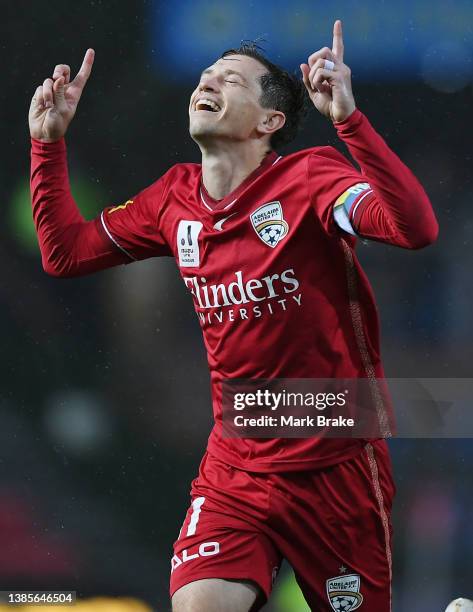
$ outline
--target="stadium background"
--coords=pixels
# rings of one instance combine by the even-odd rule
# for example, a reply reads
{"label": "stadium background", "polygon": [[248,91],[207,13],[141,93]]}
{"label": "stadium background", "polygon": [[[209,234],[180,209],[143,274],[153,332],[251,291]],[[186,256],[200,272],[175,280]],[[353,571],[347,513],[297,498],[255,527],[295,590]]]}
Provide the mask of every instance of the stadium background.
{"label": "stadium background", "polygon": [[[311,52],[330,42],[333,18],[343,18],[346,42],[345,62],[352,67],[356,103],[423,182],[441,222],[438,244],[415,254],[373,243],[358,250],[376,292],[382,321],[384,362],[388,376],[470,377],[473,352],[471,317],[473,248],[471,147],[473,5],[467,1],[321,2],[178,1],[173,3],[51,0],[48,4],[22,0],[2,3],[0,58],[2,64],[0,183],[2,189],[0,259],[1,396],[0,405],[0,589],[75,589],[83,598],[96,595],[133,596],[166,611],[170,551],[188,505],[189,484],[196,472],[211,424],[207,370],[198,321],[172,261],[151,260],[80,279],[56,280],[43,274],[31,220],[28,189],[29,147],[26,115],[32,93],[57,63],[69,63],[76,72],[87,47],[96,49],[96,64],[67,138],[74,195],[88,219],[109,203],[120,203],[157,178],[175,162],[199,162],[199,151],[188,135],[187,102],[201,70],[239,40],[263,36],[269,57],[295,71]],[[391,442],[398,492],[395,507],[394,610],[426,612],[442,609],[453,596],[473,596],[471,440],[410,440]],[[282,152],[327,143],[339,146],[331,126],[313,109],[298,139]],[[287,572],[281,577],[274,603],[265,609],[274,612],[303,611]]]}

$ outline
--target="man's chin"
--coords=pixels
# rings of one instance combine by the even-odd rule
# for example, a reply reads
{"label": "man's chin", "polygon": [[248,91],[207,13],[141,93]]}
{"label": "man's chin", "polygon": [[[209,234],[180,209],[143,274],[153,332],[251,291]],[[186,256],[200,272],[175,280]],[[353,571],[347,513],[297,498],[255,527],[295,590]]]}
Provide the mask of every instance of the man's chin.
{"label": "man's chin", "polygon": [[191,125],[189,131],[191,138],[197,142],[205,142],[218,136],[218,130],[213,129],[209,126],[197,125]]}

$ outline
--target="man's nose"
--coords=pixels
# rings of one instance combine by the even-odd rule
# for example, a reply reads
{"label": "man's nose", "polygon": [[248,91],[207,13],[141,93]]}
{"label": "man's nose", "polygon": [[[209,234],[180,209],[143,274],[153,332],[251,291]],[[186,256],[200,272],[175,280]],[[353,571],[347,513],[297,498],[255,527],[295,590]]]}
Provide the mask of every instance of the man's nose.
{"label": "man's nose", "polygon": [[199,87],[200,91],[214,91],[219,88],[218,87],[218,82],[216,78],[214,77],[209,77],[202,81]]}

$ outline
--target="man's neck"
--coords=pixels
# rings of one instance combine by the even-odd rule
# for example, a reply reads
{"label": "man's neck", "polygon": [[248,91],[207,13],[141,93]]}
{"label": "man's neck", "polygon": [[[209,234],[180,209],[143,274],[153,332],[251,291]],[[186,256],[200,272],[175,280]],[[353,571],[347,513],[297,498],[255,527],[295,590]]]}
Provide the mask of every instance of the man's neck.
{"label": "man's neck", "polygon": [[231,146],[222,148],[215,149],[201,148],[202,154],[202,177],[204,186],[210,196],[216,200],[220,200],[233,191],[257,168],[260,166],[268,151],[267,147],[248,147],[247,143],[240,147],[231,142]]}

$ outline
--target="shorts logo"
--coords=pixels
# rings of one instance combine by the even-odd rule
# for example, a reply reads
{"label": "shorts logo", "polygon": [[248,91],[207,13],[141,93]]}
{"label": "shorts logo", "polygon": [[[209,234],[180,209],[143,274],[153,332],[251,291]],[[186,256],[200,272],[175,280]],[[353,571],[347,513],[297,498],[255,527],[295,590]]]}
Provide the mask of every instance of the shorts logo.
{"label": "shorts logo", "polygon": [[200,254],[198,237],[203,226],[201,222],[196,221],[180,220],[177,233],[177,246],[179,257],[179,265],[182,267],[200,267]]}
{"label": "shorts logo", "polygon": [[268,246],[275,248],[280,241],[288,234],[289,227],[283,216],[283,212],[281,204],[278,200],[263,205],[251,213],[250,218],[253,228],[261,240]]}
{"label": "shorts logo", "polygon": [[350,574],[331,578],[326,581],[326,589],[329,602],[333,610],[337,612],[350,612],[358,609],[363,601],[363,596],[360,592],[360,588],[361,580],[359,574]]}
{"label": "shorts logo", "polygon": [[198,548],[196,547],[193,553],[186,549],[183,550],[181,554],[175,554],[171,560],[171,573],[184,563],[198,558],[212,556],[218,554],[220,551],[220,543],[215,541],[213,542],[205,542],[200,544]]}

